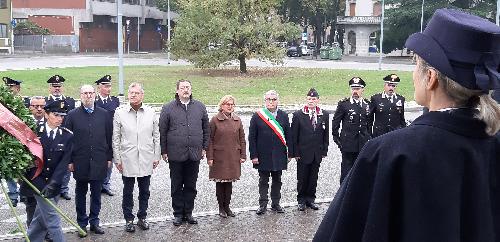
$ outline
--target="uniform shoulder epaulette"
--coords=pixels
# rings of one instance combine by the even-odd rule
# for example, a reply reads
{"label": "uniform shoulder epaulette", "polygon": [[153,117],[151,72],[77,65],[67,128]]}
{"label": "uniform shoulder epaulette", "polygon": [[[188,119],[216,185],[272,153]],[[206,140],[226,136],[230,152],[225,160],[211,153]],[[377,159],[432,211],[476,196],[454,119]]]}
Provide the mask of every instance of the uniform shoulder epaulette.
{"label": "uniform shoulder epaulette", "polygon": [[346,98],[342,98],[342,99],[338,101],[340,102],[344,102],[349,100],[349,98],[348,97],[344,97]]}
{"label": "uniform shoulder epaulette", "polygon": [[70,133],[71,134],[73,134],[73,132],[65,127],[60,127],[60,129],[64,130]]}

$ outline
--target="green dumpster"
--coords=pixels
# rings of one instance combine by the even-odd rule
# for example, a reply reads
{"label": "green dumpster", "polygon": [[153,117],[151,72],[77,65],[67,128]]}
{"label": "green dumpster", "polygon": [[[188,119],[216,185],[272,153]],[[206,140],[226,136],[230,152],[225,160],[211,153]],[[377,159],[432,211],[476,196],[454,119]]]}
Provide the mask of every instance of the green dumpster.
{"label": "green dumpster", "polygon": [[329,46],[322,46],[320,49],[320,58],[323,59],[327,59],[329,58],[329,54],[330,48]]}
{"label": "green dumpster", "polygon": [[329,54],[329,59],[332,60],[340,60],[342,57],[342,50],[339,46],[335,46],[331,48],[330,47]]}

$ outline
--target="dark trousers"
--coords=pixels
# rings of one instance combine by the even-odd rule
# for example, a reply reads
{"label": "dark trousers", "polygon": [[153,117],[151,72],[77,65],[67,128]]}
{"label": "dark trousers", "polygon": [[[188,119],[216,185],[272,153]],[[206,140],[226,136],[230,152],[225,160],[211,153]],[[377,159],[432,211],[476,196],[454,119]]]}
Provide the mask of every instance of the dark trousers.
{"label": "dark trousers", "polygon": [[302,162],[298,161],[297,164],[297,189],[298,193],[297,198],[298,203],[303,203],[301,204],[309,203],[313,203],[316,197],[316,192],[318,176],[320,166],[320,162],[313,162],[310,164],[306,164]]}
{"label": "dark trousers", "polygon": [[342,183],[344,179],[347,175],[352,167],[359,154],[359,152],[342,152],[342,156],[341,171],[340,183]]}
{"label": "dark trousers", "polygon": [[137,179],[139,191],[139,197],[138,195],[139,205],[139,209],[136,216],[140,219],[145,219],[147,216],[148,202],[150,195],[150,191],[149,189],[151,176],[137,177],[126,177],[122,176],[123,184],[123,191],[122,208],[125,221],[134,221],[133,208],[134,204],[133,197],[133,193],[135,184],[135,180]]}
{"label": "dark trousers", "polygon": [[189,160],[181,162],[171,161],[169,163],[171,183],[171,193],[173,212],[174,217],[180,217],[191,216],[194,208],[194,201],[197,194],[196,185],[197,180],[198,176],[199,168],[200,161],[194,161]]}
{"label": "dark trousers", "polygon": [[27,219],[26,222],[28,228],[33,218],[37,203],[37,202],[34,196],[26,196],[25,201],[25,210],[27,215]]}
{"label": "dark trousers", "polygon": [[259,171],[259,206],[266,207],[268,203],[269,177],[272,176],[271,193],[271,206],[279,205],[281,194],[280,192],[282,184],[281,179],[282,171]]}
{"label": "dark trousers", "polygon": [[227,212],[230,211],[229,205],[230,205],[231,198],[232,192],[232,182],[216,182],[216,195],[219,207],[219,210],[222,210]]}
{"label": "dark trousers", "polygon": [[[101,207],[101,194],[102,180],[93,180],[89,181],[85,180],[76,180],[75,195],[75,201],[77,217],[77,222],[81,228],[85,228],[89,224],[93,226],[99,225],[99,215]],[[88,190],[90,184],[90,213],[91,214],[87,215],[86,208],[86,197]]]}

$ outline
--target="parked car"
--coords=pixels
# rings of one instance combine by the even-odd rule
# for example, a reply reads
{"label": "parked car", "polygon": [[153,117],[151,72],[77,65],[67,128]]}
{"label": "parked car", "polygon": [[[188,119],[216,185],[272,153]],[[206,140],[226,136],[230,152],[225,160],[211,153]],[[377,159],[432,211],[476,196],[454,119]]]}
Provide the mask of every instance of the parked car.
{"label": "parked car", "polygon": [[298,46],[300,47],[301,54],[304,55],[310,55],[309,49],[308,49],[307,45],[302,45]]}
{"label": "parked car", "polygon": [[301,57],[302,55],[301,48],[297,46],[290,46],[287,50],[287,56],[290,57]]}

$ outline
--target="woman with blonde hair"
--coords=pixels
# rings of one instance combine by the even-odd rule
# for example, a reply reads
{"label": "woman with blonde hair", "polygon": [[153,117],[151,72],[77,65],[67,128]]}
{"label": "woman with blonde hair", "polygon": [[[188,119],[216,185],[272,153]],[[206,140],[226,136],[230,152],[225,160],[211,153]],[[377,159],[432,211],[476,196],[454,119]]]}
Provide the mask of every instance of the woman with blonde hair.
{"label": "woman with blonde hair", "polygon": [[235,215],[229,207],[232,193],[232,182],[239,180],[241,173],[241,165],[246,159],[246,145],[244,129],[240,118],[234,113],[235,99],[232,95],[226,95],[219,101],[219,112],[211,120],[209,124],[210,130],[210,135],[207,153],[207,162],[209,166],[209,179],[216,182],[216,195],[219,207],[219,215],[225,218],[229,216],[234,217]]}
{"label": "woman with blonde hair", "polygon": [[336,195],[315,236],[314,241],[473,241],[491,242],[500,241],[500,142],[494,136],[500,128],[500,107],[491,97],[491,90],[500,88],[500,27],[482,18],[456,10],[440,9],[435,12],[424,32],[413,34],[406,42],[406,47],[416,54],[416,65],[413,75],[416,103],[429,108],[429,112],[419,117],[408,127],[374,138],[366,144]]}

